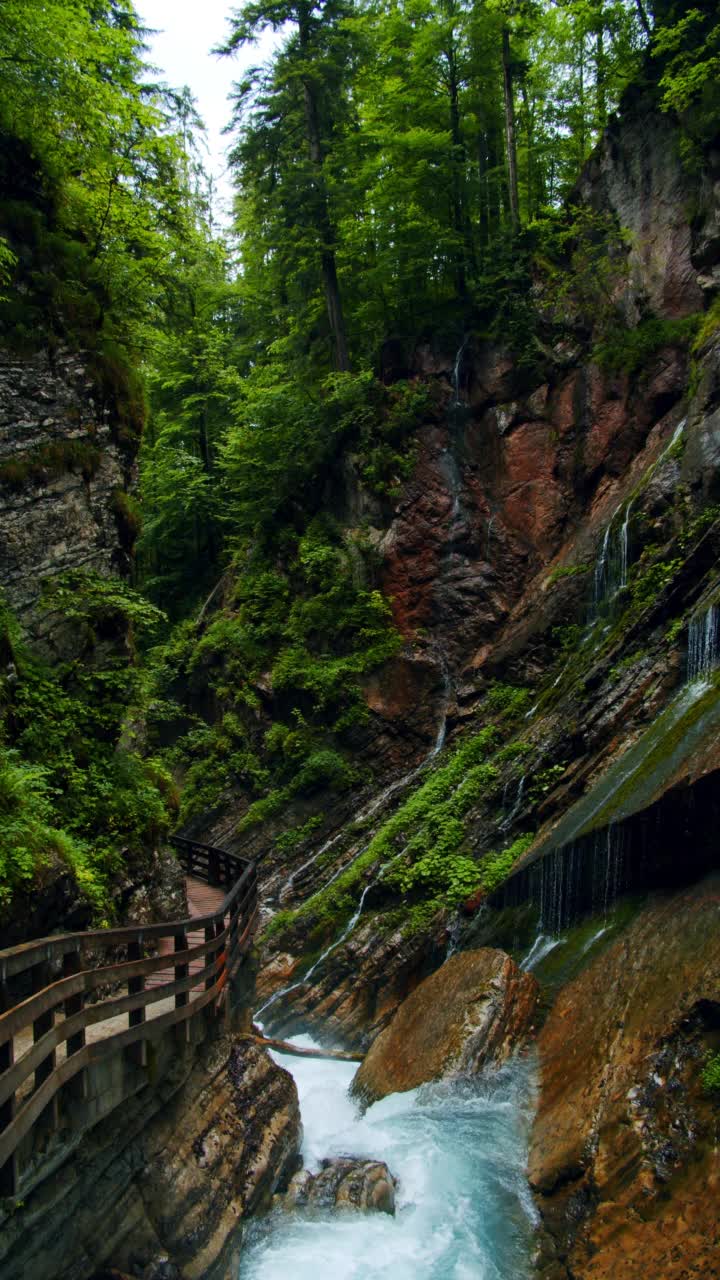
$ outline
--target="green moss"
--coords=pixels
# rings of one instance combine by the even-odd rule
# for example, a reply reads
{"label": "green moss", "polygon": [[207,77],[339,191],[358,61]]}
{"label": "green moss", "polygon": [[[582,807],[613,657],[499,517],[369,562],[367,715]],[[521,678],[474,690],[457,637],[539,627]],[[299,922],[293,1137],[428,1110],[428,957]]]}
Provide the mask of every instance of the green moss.
{"label": "green moss", "polygon": [[720,296],[715,298],[711,306],[701,319],[696,332],[692,347],[693,354],[698,355],[709,341],[720,329]]}
{"label": "green moss", "polygon": [[546,586],[550,587],[560,580],[566,578],[584,575],[590,572],[593,566],[589,564],[577,564],[579,565],[559,566],[551,573],[546,582]]}
{"label": "green moss", "polygon": [[116,488],[113,492],[111,498],[111,509],[116,519],[119,534],[122,545],[127,551],[132,552],[136,541],[140,534],[142,526],[142,514],[140,506],[136,499],[124,489]]}
{"label": "green moss", "polygon": [[26,485],[46,483],[49,478],[55,478],[70,471],[79,472],[87,482],[96,474],[103,457],[98,447],[86,440],[64,439],[42,446],[4,461],[0,466],[0,483],[15,491],[21,491]]}

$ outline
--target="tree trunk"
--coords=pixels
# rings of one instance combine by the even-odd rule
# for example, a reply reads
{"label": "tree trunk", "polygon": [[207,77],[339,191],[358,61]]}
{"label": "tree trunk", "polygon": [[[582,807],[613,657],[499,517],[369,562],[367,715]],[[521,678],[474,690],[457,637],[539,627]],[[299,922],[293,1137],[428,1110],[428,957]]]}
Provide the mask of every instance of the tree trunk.
{"label": "tree trunk", "polygon": [[[341,297],[339,287],[334,249],[335,236],[330,217],[323,168],[323,156],[316,98],[313,86],[309,80],[303,78],[303,90],[306,128],[310,159],[316,171],[316,188],[315,215],[322,246],[321,253],[321,266],[327,312],[335,347],[335,361],[338,371],[349,371],[350,366]],[[309,36],[306,22],[300,21],[299,26],[300,46],[307,47]]]}
{"label": "tree trunk", "polygon": [[652,35],[652,31],[645,7],[644,8],[643,0],[635,0],[636,7],[641,25],[648,39],[651,39]]}
{"label": "tree trunk", "polygon": [[485,133],[479,133],[477,139],[478,176],[479,180],[479,237],[480,245],[484,248],[489,240],[489,232],[491,213],[490,191],[488,170],[489,166],[487,141]]}
{"label": "tree trunk", "polygon": [[455,276],[456,290],[459,298],[464,298],[466,294],[466,260],[467,254],[465,221],[463,211],[461,166],[464,156],[464,148],[461,134],[458,83],[456,61],[454,48],[450,47],[446,52],[448,64],[448,86],[450,102],[451,159],[452,169],[452,223],[458,242]]}
{"label": "tree trunk", "polygon": [[502,37],[502,54],[505,118],[508,178],[508,192],[511,224],[513,231],[518,231],[520,222],[519,209],[517,162],[516,133],[513,77],[511,60],[509,28],[504,27]]}

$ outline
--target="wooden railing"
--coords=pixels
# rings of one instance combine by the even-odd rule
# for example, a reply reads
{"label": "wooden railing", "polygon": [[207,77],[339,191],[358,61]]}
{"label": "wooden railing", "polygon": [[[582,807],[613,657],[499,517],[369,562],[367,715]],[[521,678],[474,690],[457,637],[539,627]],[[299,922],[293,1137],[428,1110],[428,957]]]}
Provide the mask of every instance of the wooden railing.
{"label": "wooden railing", "polygon": [[186,873],[229,889],[221,905],[204,916],[163,923],[52,936],[0,951],[0,1196],[16,1196],[21,1173],[18,1152],[36,1127],[49,1131],[71,1127],[85,1096],[88,1070],[117,1054],[139,1067],[146,1065],[148,1044],[174,1027],[188,1040],[191,1020],[206,1009],[212,1016],[223,1013],[228,987],[249,948],[257,913],[257,866],[224,851],[178,837],[174,841]]}

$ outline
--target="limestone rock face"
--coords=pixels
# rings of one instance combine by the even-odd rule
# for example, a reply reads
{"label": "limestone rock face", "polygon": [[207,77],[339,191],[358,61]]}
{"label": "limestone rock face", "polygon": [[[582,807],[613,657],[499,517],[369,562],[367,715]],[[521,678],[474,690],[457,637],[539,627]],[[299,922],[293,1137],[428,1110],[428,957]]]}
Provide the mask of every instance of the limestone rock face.
{"label": "limestone rock face", "polygon": [[73,568],[91,569],[104,574],[128,572],[128,547],[123,541],[115,511],[115,494],[127,488],[133,466],[113,439],[107,412],[94,400],[94,387],[80,358],[68,352],[56,353],[52,362],[45,351],[28,358],[0,351],[0,584],[31,638],[51,655],[65,642],[52,620],[35,609],[43,579]]}
{"label": "limestone rock face", "polygon": [[454,1073],[473,1074],[487,1064],[504,1062],[529,1028],[537,1001],[537,983],[531,974],[522,972],[504,952],[487,948],[452,955],[439,970],[423,981],[401,1005],[389,1026],[377,1037],[353,1081],[353,1092],[368,1104],[390,1093],[408,1091],[423,1083]]}
{"label": "limestone rock face", "polygon": [[176,1045],[169,1065],[158,1063],[161,1074],[157,1085],[148,1085],[92,1130],[56,1176],[39,1185],[16,1214],[0,1219],[0,1272],[5,1280],[81,1280],[93,1276],[127,1276],[139,1280],[230,1280],[236,1273],[243,1226],[250,1215],[266,1210],[297,1168],[302,1133],[296,1088],[292,1077],[255,1044],[222,1037],[192,1051]]}
{"label": "limestone rock face", "polygon": [[543,1276],[584,1280],[643,1280],[650,1276],[670,1280],[708,1280],[720,1276],[720,1223],[717,1212],[720,1166],[716,1140],[717,1103],[703,1091],[700,1076],[708,1052],[716,1050],[720,1018],[720,877],[716,876],[698,886],[659,901],[645,909],[615,945],[601,955],[561,992],[538,1039],[541,1072],[539,1104],[532,1136],[529,1171],[546,1231]]}
{"label": "limestone rock face", "polygon": [[396,1181],[384,1162],[342,1156],[323,1160],[321,1171],[314,1175],[307,1170],[302,1170],[293,1177],[284,1200],[286,1208],[314,1208],[326,1210],[332,1208],[347,1210],[372,1211],[394,1214]]}

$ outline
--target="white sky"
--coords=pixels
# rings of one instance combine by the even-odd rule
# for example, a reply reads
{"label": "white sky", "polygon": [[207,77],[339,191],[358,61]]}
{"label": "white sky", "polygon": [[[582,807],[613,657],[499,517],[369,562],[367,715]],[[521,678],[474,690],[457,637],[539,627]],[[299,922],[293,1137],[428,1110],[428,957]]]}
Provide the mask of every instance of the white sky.
{"label": "white sky", "polygon": [[161,71],[161,78],[175,89],[188,85],[197,101],[199,113],[206,126],[209,155],[207,166],[216,177],[218,196],[217,215],[225,222],[232,194],[225,155],[230,140],[220,132],[230,119],[230,105],[227,100],[233,81],[240,78],[243,68],[260,63],[268,57],[274,42],[273,33],[266,33],[258,44],[244,48],[232,58],[218,58],[209,51],[228,35],[227,17],[233,7],[240,7],[241,0],[134,0],[142,25],[157,30],[157,35],[148,38],[148,59]]}

